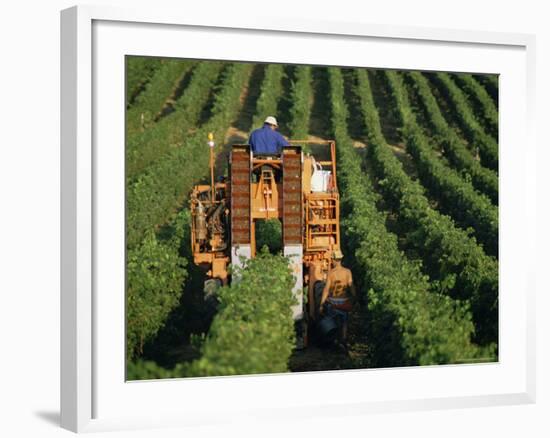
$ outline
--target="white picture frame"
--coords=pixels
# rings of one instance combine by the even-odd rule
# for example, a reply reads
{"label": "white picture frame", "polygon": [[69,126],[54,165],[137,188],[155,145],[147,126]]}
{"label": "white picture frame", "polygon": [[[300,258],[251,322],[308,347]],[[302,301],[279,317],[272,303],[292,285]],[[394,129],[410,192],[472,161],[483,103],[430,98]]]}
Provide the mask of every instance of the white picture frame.
{"label": "white picture frame", "polygon": [[[534,286],[535,204],[535,172],[534,108],[534,58],[535,38],[531,35],[349,23],[244,16],[229,23],[214,12],[207,17],[194,15],[188,11],[80,6],[61,11],[61,386],[61,426],[75,432],[201,424],[253,417],[296,416],[297,408],[302,415],[360,415],[365,413],[529,403],[535,401],[535,331]],[[315,373],[295,375],[252,376],[139,382],[120,382],[120,371],[110,374],[108,358],[124,357],[123,343],[107,344],[104,332],[120,333],[120,299],[105,313],[106,298],[97,298],[111,283],[120,286],[121,264],[104,260],[106,241],[116,246],[124,236],[119,226],[104,232],[101,205],[118,205],[120,191],[117,166],[121,163],[120,121],[124,111],[123,98],[108,117],[102,110],[106,105],[99,89],[117,100],[118,93],[100,83],[110,70],[117,79],[113,87],[120,89],[120,53],[178,57],[179,49],[163,39],[172,31],[187,37],[197,32],[196,46],[181,57],[326,64],[406,68],[417,65],[410,52],[437,50],[441,55],[423,67],[453,71],[460,57],[474,51],[494,58],[477,60],[477,69],[463,70],[502,74],[501,159],[501,241],[506,243],[501,259],[501,331],[499,364]],[[345,64],[346,50],[337,50],[344,44],[354,46],[383,44],[401,54],[398,62],[384,64],[381,52],[375,66],[364,60]],[[368,383],[369,391],[356,391],[328,404],[313,390],[298,401],[284,397],[293,387],[314,388],[323,385],[343,385],[354,389]],[[202,40],[222,37],[242,44],[210,50],[209,55],[200,54]],[[262,59],[257,42],[245,44],[252,35],[254,40],[273,39],[281,49]],[[185,395],[193,394],[193,410],[183,402],[169,410],[158,400],[173,400],[185,384]],[[125,51],[123,34],[136,45],[145,29],[150,37],[140,53]],[[112,133],[113,160],[106,161],[101,149],[106,134]],[[423,392],[407,386],[434,379],[434,387]],[[522,155],[507,145],[522,138]],[[269,400],[258,395],[253,404],[245,401],[258,392],[268,392]],[[307,54],[292,45],[301,41],[312,49]],[[451,46],[462,52],[453,59],[444,53]],[[141,399],[147,402],[141,411],[130,402]],[[120,225],[120,210],[112,221]],[[115,296],[125,290],[112,286]],[[214,393],[217,402],[205,404]],[[514,226],[523,224],[521,237]],[[110,195],[105,187],[118,187]],[[514,273],[505,267],[515,264]],[[454,379],[455,389],[446,386]],[[329,55],[320,47],[333,49]],[[117,370],[124,366],[115,359]],[[107,116],[113,125],[102,122]],[[476,391],[468,383],[479,384]],[[118,67],[108,64],[114,58]]]}

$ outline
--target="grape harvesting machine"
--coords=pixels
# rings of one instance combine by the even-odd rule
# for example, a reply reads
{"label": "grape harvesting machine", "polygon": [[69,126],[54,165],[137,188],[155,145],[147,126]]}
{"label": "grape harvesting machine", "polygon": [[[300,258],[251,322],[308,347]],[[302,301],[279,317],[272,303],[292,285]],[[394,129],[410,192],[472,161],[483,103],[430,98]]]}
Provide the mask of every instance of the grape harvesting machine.
{"label": "grape harvesting machine", "polygon": [[[190,198],[191,210],[191,241],[194,263],[204,268],[208,278],[205,283],[206,295],[214,293],[216,288],[235,280],[228,271],[228,266],[242,267],[244,260],[256,256],[256,223],[260,220],[277,219],[281,221],[283,254],[289,258],[295,281],[293,291],[297,303],[291,310],[296,323],[298,345],[307,345],[307,317],[315,312],[314,285],[326,277],[334,252],[340,249],[339,198],[336,175],[336,146],[334,141],[290,141],[290,146],[284,147],[280,155],[255,155],[248,144],[232,145],[229,157],[228,176],[215,181],[214,174],[214,145],[213,136],[209,135],[210,155],[210,185],[198,185],[193,188]],[[307,297],[303,294],[307,287]],[[307,153],[302,149],[307,146]]]}

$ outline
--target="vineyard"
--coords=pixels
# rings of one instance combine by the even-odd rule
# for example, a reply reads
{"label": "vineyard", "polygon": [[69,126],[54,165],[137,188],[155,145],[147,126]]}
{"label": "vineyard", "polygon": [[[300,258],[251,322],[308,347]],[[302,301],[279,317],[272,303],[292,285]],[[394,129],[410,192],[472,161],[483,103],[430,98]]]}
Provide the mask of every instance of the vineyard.
{"label": "vineyard", "polygon": [[[128,380],[419,365],[488,362],[498,360],[498,85],[496,76],[464,74],[407,72],[382,70],[126,57],[126,184],[127,302],[126,343]],[[189,192],[194,184],[209,182],[207,133],[214,132],[217,176],[226,174],[230,144],[247,142],[251,130],[260,127],[266,115],[276,115],[283,135],[290,139],[335,140],[340,199],[343,264],[351,269],[359,296],[350,320],[349,349],[345,352],[313,345],[303,350],[295,350],[295,330],[291,312],[293,279],[287,260],[280,253],[280,222],[267,222],[256,230],[259,254],[236,273],[240,280],[217,291],[218,305],[212,305],[204,291],[205,273],[194,265],[190,245]]]}

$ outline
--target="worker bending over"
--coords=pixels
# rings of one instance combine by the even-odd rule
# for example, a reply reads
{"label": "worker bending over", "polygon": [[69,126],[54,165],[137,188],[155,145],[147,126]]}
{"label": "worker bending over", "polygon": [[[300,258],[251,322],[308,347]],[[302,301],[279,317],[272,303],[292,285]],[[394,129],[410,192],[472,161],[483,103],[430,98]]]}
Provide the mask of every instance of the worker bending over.
{"label": "worker bending over", "polygon": [[319,313],[323,313],[325,303],[328,303],[341,322],[341,326],[340,341],[345,345],[347,341],[347,334],[349,314],[353,305],[353,301],[356,297],[356,291],[353,282],[352,274],[350,270],[342,266],[341,262],[343,255],[340,250],[336,250],[333,255],[333,268],[328,272],[326,282],[322,294],[320,302]]}
{"label": "worker bending over", "polygon": [[268,116],[265,120],[264,124],[262,127],[255,130],[250,134],[249,142],[252,151],[254,155],[280,155],[282,151],[282,148],[289,145],[288,141],[276,130],[278,126],[276,118],[272,116]]}

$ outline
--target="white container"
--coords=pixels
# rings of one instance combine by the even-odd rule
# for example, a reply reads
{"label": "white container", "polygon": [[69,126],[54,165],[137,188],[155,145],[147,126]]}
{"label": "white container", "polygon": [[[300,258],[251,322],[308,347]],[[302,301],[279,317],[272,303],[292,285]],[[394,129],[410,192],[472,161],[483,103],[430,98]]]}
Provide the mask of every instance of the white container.
{"label": "white container", "polygon": [[331,170],[323,170],[321,164],[314,162],[314,168],[311,179],[311,192],[327,192],[331,176]]}

